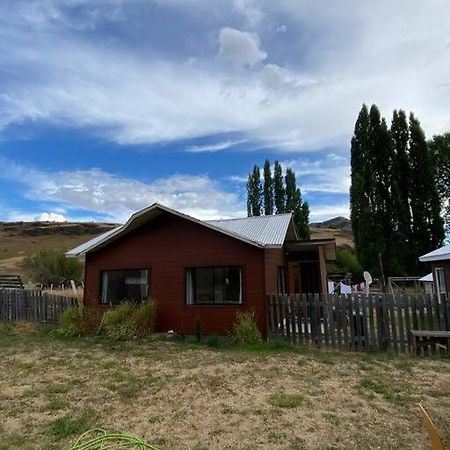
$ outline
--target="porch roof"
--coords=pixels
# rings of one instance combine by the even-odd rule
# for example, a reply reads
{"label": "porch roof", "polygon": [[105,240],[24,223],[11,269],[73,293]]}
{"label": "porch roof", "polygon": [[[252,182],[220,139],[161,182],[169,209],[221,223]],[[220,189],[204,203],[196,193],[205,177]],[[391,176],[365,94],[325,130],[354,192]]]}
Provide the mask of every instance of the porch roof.
{"label": "porch roof", "polygon": [[285,248],[287,252],[301,252],[315,250],[322,246],[324,248],[325,258],[327,260],[336,260],[336,242],[334,238],[330,239],[316,239],[301,241],[297,240],[293,241],[287,241],[285,244]]}

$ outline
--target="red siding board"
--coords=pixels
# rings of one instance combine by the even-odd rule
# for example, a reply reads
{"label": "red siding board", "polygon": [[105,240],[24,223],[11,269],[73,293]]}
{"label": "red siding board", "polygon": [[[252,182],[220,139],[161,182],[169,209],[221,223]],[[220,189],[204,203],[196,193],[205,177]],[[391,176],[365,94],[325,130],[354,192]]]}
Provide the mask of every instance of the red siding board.
{"label": "red siding board", "polygon": [[[150,273],[150,293],[157,303],[157,312],[156,331],[163,332],[170,329],[189,334],[194,333],[196,320],[200,319],[201,331],[205,334],[228,334],[231,328],[238,310],[255,310],[258,325],[261,331],[266,335],[265,277],[266,273],[264,250],[176,216],[165,214],[109,245],[92,253],[86,255],[85,292],[85,305],[98,306],[100,295],[100,274],[102,270],[117,269],[148,269]],[[198,306],[185,304],[185,271],[186,267],[211,266],[225,266],[236,265],[243,267],[243,288],[244,304],[240,306]]]}

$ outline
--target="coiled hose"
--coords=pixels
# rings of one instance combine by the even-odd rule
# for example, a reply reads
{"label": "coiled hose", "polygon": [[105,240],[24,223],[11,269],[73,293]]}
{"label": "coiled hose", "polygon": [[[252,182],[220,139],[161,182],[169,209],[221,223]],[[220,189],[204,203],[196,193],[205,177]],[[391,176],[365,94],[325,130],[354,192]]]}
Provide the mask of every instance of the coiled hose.
{"label": "coiled hose", "polygon": [[112,450],[121,449],[150,450],[161,450],[156,447],[146,443],[138,438],[119,433],[107,433],[104,429],[96,428],[84,432],[77,440],[72,447],[66,450],[105,450],[109,449]]}

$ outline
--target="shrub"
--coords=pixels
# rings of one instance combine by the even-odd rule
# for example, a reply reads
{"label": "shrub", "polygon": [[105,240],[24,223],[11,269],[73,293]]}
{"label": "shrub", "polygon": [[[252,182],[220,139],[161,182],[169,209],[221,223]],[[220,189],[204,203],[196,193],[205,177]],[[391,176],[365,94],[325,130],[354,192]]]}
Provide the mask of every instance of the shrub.
{"label": "shrub", "polygon": [[74,280],[77,284],[82,279],[82,265],[80,261],[74,258],[67,258],[63,252],[55,250],[42,250],[36,255],[27,257],[24,262],[24,267],[27,273],[34,282],[43,284],[44,286],[57,285]]}
{"label": "shrub", "polygon": [[104,309],[100,308],[84,307],[82,310],[82,319],[83,317],[82,326],[82,331],[83,335],[90,335],[100,333],[101,329],[103,317],[105,313]]}
{"label": "shrub", "polygon": [[150,335],[153,331],[154,327],[155,311],[155,302],[151,301],[142,304],[137,307],[134,313],[134,317],[136,332],[136,337],[146,337]]}
{"label": "shrub", "polygon": [[83,317],[81,308],[76,307],[67,309],[61,314],[60,319],[61,331],[63,335],[72,337],[79,336],[83,335]]}
{"label": "shrub", "polygon": [[104,322],[105,329],[108,336],[118,339],[130,339],[136,337],[136,331],[134,321],[134,316],[135,308],[130,302],[124,302],[113,309],[105,313]]}
{"label": "shrub", "polygon": [[232,332],[232,336],[233,340],[236,344],[252,344],[262,341],[261,334],[256,324],[255,320],[255,316],[253,312],[246,312],[242,313],[238,312],[236,316],[236,320],[233,326]]}
{"label": "shrub", "polygon": [[103,310],[96,308],[69,308],[62,313],[60,317],[60,328],[57,334],[61,334],[68,337],[75,337],[85,335],[96,334],[99,330],[103,315]]}
{"label": "shrub", "polygon": [[108,336],[118,339],[132,339],[138,337],[143,337],[147,336],[153,332],[153,328],[155,313],[155,305],[153,301],[148,302],[138,305],[129,302],[125,302],[113,309],[105,313],[104,320],[104,326]]}

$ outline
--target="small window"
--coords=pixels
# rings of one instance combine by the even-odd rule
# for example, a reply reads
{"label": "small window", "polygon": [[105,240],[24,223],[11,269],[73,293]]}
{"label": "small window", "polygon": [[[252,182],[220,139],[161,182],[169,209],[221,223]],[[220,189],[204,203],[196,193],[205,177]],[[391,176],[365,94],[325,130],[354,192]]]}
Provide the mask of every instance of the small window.
{"label": "small window", "polygon": [[119,304],[125,300],[134,301],[141,301],[148,298],[148,270],[142,269],[136,270],[122,270],[102,271],[102,290],[101,303],[104,304],[115,305]]}
{"label": "small window", "polygon": [[206,267],[204,268],[190,268],[186,270],[186,300],[187,304],[223,304],[242,304],[242,269],[239,267]]}
{"label": "small window", "polygon": [[278,266],[277,271],[277,292],[280,294],[286,294],[287,292],[286,271],[286,267],[284,266]]}
{"label": "small window", "polygon": [[447,292],[447,288],[446,284],[444,268],[440,267],[435,269],[435,273],[437,282],[437,289],[436,289],[438,294],[446,294]]}

